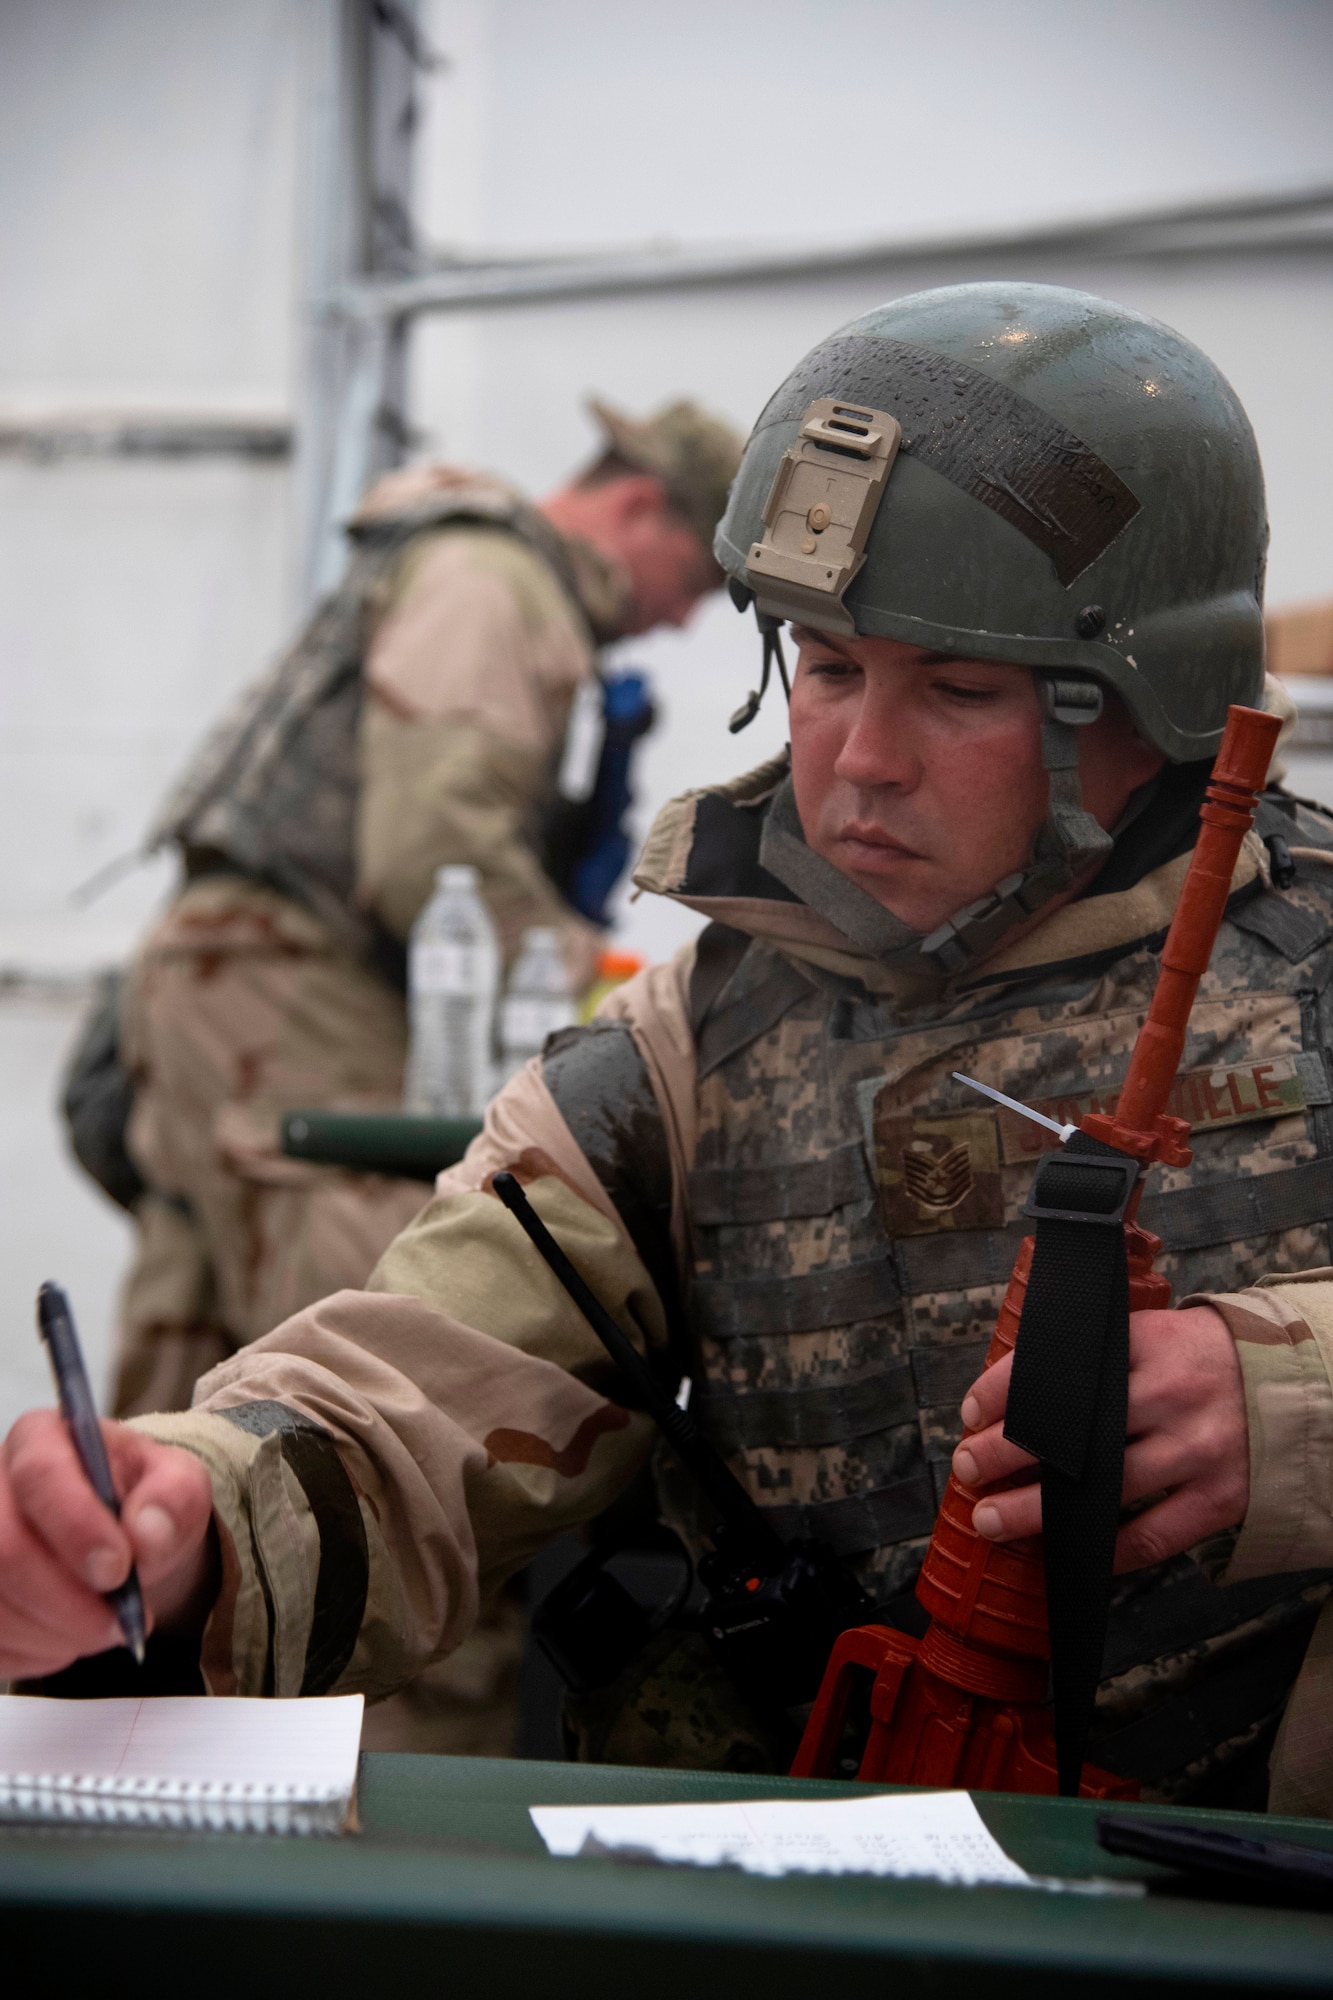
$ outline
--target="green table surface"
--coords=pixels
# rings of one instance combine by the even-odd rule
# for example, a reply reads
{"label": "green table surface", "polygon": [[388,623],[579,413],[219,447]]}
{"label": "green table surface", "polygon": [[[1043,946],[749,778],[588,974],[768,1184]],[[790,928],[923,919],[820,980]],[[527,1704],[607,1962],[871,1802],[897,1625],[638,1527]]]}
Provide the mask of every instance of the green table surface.
{"label": "green table surface", "polygon": [[[857,1785],[528,1762],[366,1755],[360,1779],[361,1835],[325,1840],[94,1830],[0,1828],[0,1978],[7,1993],[455,1994],[733,2000],[737,1994],[973,1995],[1333,1992],[1333,1915],[1187,1897],[1167,1874],[1102,1853],[1093,1837],[1094,1805],[979,1793],[977,1805],[1003,1847],[1033,1873],[1156,1878],[1148,1897],[1132,1900],[849,1878],[751,1878],[729,1871],[666,1869],[548,1857],[526,1813],[529,1804],[859,1795]],[[1333,1846],[1333,1824],[1183,1812],[1183,1819]]]}

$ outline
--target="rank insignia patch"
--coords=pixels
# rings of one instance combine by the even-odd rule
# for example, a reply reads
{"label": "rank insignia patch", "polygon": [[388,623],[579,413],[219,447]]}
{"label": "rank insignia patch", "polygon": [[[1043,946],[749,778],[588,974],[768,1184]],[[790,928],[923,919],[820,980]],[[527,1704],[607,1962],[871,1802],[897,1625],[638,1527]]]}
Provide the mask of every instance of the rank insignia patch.
{"label": "rank insignia patch", "polygon": [[994,1115],[984,1112],[913,1118],[894,1111],[880,1101],[874,1105],[871,1119],[875,1171],[886,1228],[895,1236],[919,1235],[946,1230],[1002,1227],[1004,1216],[997,1131]]}
{"label": "rank insignia patch", "polygon": [[959,1206],[975,1186],[970,1149],[966,1141],[949,1147],[941,1154],[939,1148],[947,1142],[917,1136],[910,1141],[901,1158],[905,1189],[919,1207],[947,1212]]}

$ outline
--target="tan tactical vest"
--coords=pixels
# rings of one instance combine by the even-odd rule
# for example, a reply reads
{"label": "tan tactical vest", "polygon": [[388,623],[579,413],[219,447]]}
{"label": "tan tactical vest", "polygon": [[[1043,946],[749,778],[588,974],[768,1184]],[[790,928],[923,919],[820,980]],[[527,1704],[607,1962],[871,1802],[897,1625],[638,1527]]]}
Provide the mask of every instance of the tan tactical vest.
{"label": "tan tactical vest", "polygon": [[[1018,1215],[1044,1135],[950,1080],[956,1068],[1062,1117],[1112,1104],[1158,970],[1152,950],[1047,971],[1038,985],[975,983],[963,997],[905,1019],[850,980],[802,966],[753,941],[699,1028],[699,1142],[689,1190],[696,1266],[687,1312],[697,1353],[696,1413],[785,1533],[818,1533],[839,1549],[881,1603],[913,1584],[960,1431],[959,1400],[978,1372],[1023,1228]],[[1197,1290],[1236,1290],[1264,1275],[1329,1263],[1333,1185],[1333,998],[1330,994],[1333,868],[1282,896],[1268,891],[1232,910],[1200,993],[1174,1108],[1194,1125],[1192,1166],[1156,1174],[1141,1219],[1165,1241],[1161,1264],[1178,1302]],[[1323,1573],[1217,1587],[1233,1536],[1117,1583],[1092,1758],[1142,1781],[1148,1798],[1263,1803],[1267,1749],[1330,1581]],[[1329,824],[1303,814],[1299,840],[1333,847]]]}
{"label": "tan tactical vest", "polygon": [[207,739],[148,836],[147,851],[175,842],[196,871],[223,865],[268,884],[312,910],[351,949],[364,952],[374,941],[373,927],[356,907],[355,819],[359,784],[357,741],[363,694],[362,670],[372,631],[399,561],[412,540],[443,527],[473,523],[504,527],[536,550],[552,569],[576,606],[581,594],[565,543],[540,514],[499,483],[476,478],[443,488],[407,512],[374,518],[356,529],[352,559],[342,585],[321,602],[301,636],[270,674],[250,689]]}

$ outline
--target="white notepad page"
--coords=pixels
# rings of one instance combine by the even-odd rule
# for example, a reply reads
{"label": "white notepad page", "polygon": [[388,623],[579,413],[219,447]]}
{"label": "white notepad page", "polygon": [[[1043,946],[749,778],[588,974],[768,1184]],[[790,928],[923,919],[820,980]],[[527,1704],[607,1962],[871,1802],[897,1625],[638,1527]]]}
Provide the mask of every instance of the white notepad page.
{"label": "white notepad page", "polygon": [[335,1831],[347,1821],[354,1791],[364,1702],[362,1695],[284,1700],[194,1697],[157,1697],[72,1701],[26,1696],[0,1697],[0,1818],[89,1820],[298,1832]]}
{"label": "white notepad page", "polygon": [[657,1859],[706,1866],[735,1865],[752,1874],[779,1875],[789,1872],[864,1873],[895,1877],[926,1877],[959,1884],[999,1883],[1028,1887],[1032,1879],[997,1844],[967,1792],[911,1793],[836,1800],[809,1798],[710,1804],[531,1808],[531,1817],[552,1855],[577,1856],[590,1837],[599,1848],[652,1854]]}

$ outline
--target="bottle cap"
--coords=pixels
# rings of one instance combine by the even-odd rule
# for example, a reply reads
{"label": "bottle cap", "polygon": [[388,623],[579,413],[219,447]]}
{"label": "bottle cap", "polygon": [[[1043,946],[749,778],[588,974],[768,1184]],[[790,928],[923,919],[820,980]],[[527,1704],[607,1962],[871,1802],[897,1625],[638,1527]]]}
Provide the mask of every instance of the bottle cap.
{"label": "bottle cap", "polygon": [[436,887],[446,891],[474,891],[478,888],[479,876],[477,868],[470,864],[446,864],[437,869],[435,877]]}
{"label": "bottle cap", "polygon": [[601,979],[623,981],[630,979],[643,969],[644,961],[641,955],[632,952],[605,950],[599,956],[597,963],[597,977]]}

